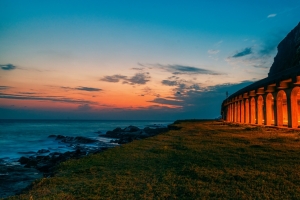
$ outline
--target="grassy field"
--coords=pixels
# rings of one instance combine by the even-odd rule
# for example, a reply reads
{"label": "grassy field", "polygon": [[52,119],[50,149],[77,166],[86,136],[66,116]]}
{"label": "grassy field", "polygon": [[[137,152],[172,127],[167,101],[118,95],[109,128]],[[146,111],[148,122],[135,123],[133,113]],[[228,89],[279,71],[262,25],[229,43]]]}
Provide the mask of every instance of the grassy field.
{"label": "grassy field", "polygon": [[300,199],[300,132],[295,130],[228,124],[216,121],[190,122],[186,121],[176,124],[181,130],[173,130],[157,136],[137,141],[108,150],[102,153],[90,156],[77,160],[70,160],[60,165],[55,177],[42,179],[36,182],[31,190],[24,194],[9,199],[139,199]]}

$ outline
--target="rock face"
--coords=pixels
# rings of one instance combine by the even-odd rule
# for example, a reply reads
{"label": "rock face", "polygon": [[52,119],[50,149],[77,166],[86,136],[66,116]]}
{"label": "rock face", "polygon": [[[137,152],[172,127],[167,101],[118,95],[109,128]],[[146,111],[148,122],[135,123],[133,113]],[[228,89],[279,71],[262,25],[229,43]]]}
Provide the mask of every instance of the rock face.
{"label": "rock face", "polygon": [[277,48],[278,52],[274,59],[274,62],[271,67],[269,72],[269,76],[271,76],[281,72],[288,69],[295,67],[300,67],[300,22],[279,44]]}
{"label": "rock face", "polygon": [[163,132],[165,132],[169,130],[167,127],[157,127],[153,128],[147,127],[143,129],[139,129],[138,127],[133,126],[129,126],[123,129],[119,127],[115,129],[112,131],[107,131],[106,135],[103,137],[116,138],[118,139],[110,141],[113,143],[124,144],[131,142],[134,140],[137,140],[149,137],[154,136]]}

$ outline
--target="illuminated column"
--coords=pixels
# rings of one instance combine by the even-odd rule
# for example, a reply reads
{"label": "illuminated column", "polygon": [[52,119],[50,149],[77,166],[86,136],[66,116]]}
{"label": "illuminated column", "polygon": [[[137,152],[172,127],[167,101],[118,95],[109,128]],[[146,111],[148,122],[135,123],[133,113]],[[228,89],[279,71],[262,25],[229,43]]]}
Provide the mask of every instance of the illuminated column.
{"label": "illuminated column", "polygon": [[279,92],[278,90],[276,102],[277,112],[277,116],[276,125],[279,126],[283,126],[284,124],[284,120],[289,120],[285,118],[287,118],[287,117],[286,113],[287,115],[286,100],[287,102],[286,94],[284,90],[280,90]]}
{"label": "illuminated column", "polygon": [[234,102],[234,118],[233,122],[236,122],[237,120],[237,105],[236,104],[238,103]]}
{"label": "illuminated column", "polygon": [[249,106],[249,101],[248,97],[245,101],[245,123],[249,123],[249,117],[250,115],[249,108],[250,104]]}
{"label": "illuminated column", "polygon": [[237,122],[241,123],[240,122],[240,101],[238,101],[237,104]]}
{"label": "illuminated column", "polygon": [[263,99],[262,95],[259,95],[257,98],[257,105],[256,103],[257,107],[257,124],[262,125],[263,123],[262,124],[263,120]]}
{"label": "illuminated column", "polygon": [[289,127],[296,128],[298,128],[300,119],[300,87],[294,87],[291,92],[290,97],[290,108],[287,108],[290,110],[291,116],[291,124],[289,124]]}
{"label": "illuminated column", "polygon": [[286,96],[286,101],[287,111],[288,127],[292,128],[292,122],[293,124],[292,117],[293,119],[292,114],[292,109],[291,94],[292,90],[293,89],[289,88],[285,90]]}
{"label": "illuminated column", "polygon": [[245,123],[245,104],[243,99],[241,102],[241,121],[240,119],[241,123]]}
{"label": "illuminated column", "polygon": [[256,109],[256,104],[255,99],[253,96],[250,101],[250,122],[251,124],[255,124],[256,122],[256,111],[255,107]]}
{"label": "illuminated column", "polygon": [[266,96],[266,109],[265,113],[266,111],[265,118],[265,125],[271,125],[272,123],[272,121],[274,113],[274,99],[272,93],[268,93]]}

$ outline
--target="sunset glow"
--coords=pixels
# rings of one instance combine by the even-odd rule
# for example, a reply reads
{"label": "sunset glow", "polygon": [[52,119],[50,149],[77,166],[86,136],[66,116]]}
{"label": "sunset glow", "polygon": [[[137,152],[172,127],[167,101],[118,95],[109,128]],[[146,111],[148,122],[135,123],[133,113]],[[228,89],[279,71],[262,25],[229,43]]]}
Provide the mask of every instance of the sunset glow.
{"label": "sunset glow", "polygon": [[236,1],[227,2],[223,1],[216,2],[200,1],[189,3],[182,1],[140,1],[64,1],[63,3],[38,1],[18,1],[0,0],[0,29],[0,118],[51,118],[74,119],[167,119],[194,118],[214,118],[220,115],[220,105],[226,96],[226,91],[231,93],[254,81],[266,77],[276,52],[276,47],[283,38],[299,21],[300,0],[295,0],[287,2],[279,1],[246,2]]}

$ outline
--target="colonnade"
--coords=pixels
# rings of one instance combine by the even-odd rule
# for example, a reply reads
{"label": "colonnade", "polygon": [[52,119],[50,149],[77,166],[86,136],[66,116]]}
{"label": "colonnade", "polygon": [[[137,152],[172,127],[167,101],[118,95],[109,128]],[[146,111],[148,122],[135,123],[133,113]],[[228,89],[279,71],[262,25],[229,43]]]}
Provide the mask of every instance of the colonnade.
{"label": "colonnade", "polygon": [[278,82],[254,89],[250,87],[249,88],[253,90],[245,91],[244,89],[243,91],[231,96],[224,101],[222,105],[222,116],[224,120],[231,122],[264,125],[285,126],[293,128],[298,128],[300,125],[300,78],[298,75],[295,79],[291,79],[283,80]]}

